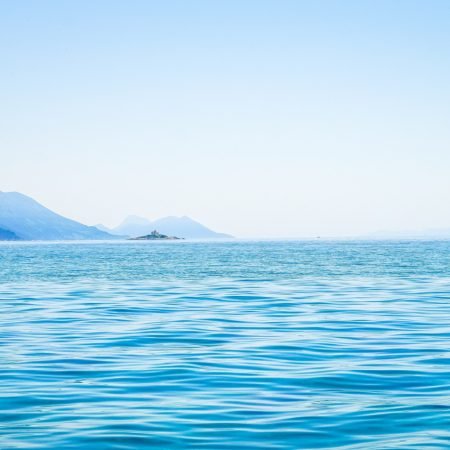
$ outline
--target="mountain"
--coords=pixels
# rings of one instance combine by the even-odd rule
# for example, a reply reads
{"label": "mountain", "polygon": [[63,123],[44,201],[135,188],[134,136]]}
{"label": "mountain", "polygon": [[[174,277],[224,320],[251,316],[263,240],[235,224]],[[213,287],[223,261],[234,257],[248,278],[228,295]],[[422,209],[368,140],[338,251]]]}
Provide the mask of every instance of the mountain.
{"label": "mountain", "polygon": [[151,234],[152,231],[156,230],[160,233],[171,236],[176,236],[187,239],[214,239],[231,238],[232,236],[225,234],[216,232],[210,229],[196,221],[186,216],[181,217],[169,216],[153,221],[137,216],[129,216],[117,227],[109,231],[110,233],[130,236],[131,237],[137,237]]}
{"label": "mountain", "polygon": [[109,234],[112,234],[110,229],[105,226],[102,224],[98,224],[94,225],[94,227],[101,231],[105,232]]}
{"label": "mountain", "polygon": [[94,227],[90,227],[64,217],[49,210],[31,198],[22,194],[15,192],[0,192],[0,228],[14,234],[18,239],[29,240],[68,240],[89,239],[96,240],[115,239],[115,237]]}
{"label": "mountain", "polygon": [[148,219],[137,216],[131,215],[126,218],[122,223],[111,231],[113,234],[135,237],[148,234],[155,229],[152,227],[152,223]]}

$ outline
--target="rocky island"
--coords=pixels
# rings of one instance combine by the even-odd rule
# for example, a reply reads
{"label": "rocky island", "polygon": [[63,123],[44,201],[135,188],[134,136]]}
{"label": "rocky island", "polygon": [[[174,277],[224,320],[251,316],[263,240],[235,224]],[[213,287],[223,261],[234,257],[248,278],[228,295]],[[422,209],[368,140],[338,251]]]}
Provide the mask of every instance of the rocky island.
{"label": "rocky island", "polygon": [[150,233],[150,234],[142,236],[131,238],[128,239],[131,240],[177,240],[184,239],[178,237],[165,235],[160,233],[156,230],[155,230]]}

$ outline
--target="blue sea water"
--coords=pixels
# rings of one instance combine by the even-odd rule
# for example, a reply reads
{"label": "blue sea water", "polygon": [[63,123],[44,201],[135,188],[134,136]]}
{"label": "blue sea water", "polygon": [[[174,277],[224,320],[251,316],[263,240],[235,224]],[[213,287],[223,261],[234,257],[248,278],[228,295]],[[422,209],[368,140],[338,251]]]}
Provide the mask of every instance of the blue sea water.
{"label": "blue sea water", "polygon": [[450,448],[450,242],[288,242],[185,242],[43,243],[0,243],[0,449],[102,450],[107,449],[437,449]]}

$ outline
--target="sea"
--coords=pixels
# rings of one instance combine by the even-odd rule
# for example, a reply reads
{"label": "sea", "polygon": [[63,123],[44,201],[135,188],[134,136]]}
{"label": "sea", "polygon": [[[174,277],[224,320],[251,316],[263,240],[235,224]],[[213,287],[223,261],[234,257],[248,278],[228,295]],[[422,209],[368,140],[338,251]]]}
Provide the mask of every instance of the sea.
{"label": "sea", "polygon": [[450,449],[450,241],[246,241],[232,240],[219,242],[13,242],[0,244],[0,449],[90,450],[191,449],[195,450],[402,449]]}

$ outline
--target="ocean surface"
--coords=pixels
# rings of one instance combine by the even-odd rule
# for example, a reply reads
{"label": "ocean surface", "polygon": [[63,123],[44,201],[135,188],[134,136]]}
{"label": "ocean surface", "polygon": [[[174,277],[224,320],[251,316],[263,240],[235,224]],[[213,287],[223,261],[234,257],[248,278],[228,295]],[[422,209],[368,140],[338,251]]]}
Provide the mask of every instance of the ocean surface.
{"label": "ocean surface", "polygon": [[107,449],[253,449],[450,449],[450,242],[342,242],[320,241],[244,242],[185,242],[49,243],[0,243],[0,449],[102,450]]}

